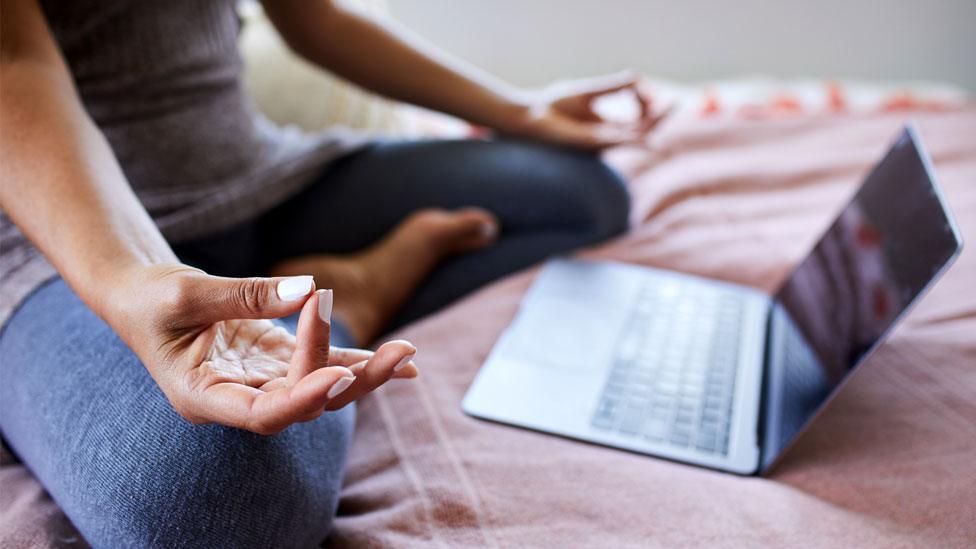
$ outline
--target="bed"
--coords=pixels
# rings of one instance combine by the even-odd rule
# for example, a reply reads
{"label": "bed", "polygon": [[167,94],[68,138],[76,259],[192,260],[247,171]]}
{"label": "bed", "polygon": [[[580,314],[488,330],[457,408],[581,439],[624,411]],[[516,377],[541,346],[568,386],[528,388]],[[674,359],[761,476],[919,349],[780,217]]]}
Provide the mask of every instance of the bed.
{"label": "bed", "polygon": [[[709,109],[706,102],[664,123],[648,147],[624,147],[607,152],[607,159],[629,178],[634,199],[631,230],[623,237],[580,253],[584,257],[615,260],[670,269],[771,289],[810,246],[907,119],[914,119],[931,154],[941,183],[969,246],[944,278],[860,370],[769,478],[738,477],[473,419],[460,412],[460,400],[498,336],[512,318],[537,269],[514,274],[395,334],[417,343],[422,376],[416,382],[391,384],[362,402],[337,522],[327,545],[339,547],[485,546],[626,547],[801,545],[817,547],[972,547],[976,540],[976,142],[976,105],[909,102],[853,112],[804,112],[777,100],[761,111]],[[4,450],[0,472],[0,546],[84,546],[84,542],[30,474]]]}
{"label": "bed", "polygon": [[[458,403],[495,340],[513,316],[535,270],[512,276],[397,334],[417,342],[424,376],[416,383],[391,386],[361,405],[358,430],[333,541],[336,545],[547,546],[755,546],[768,543],[827,547],[972,546],[976,535],[976,253],[970,248],[907,320],[861,370],[770,478],[743,478],[616,451],[465,417]],[[858,116],[795,116],[745,120],[738,118],[684,118],[662,128],[651,150],[612,150],[610,160],[630,176],[634,195],[633,229],[627,236],[580,255],[662,267],[771,289],[810,246],[908,117],[914,118],[931,151],[939,177],[966,239],[976,237],[976,108],[943,111],[892,112]]]}

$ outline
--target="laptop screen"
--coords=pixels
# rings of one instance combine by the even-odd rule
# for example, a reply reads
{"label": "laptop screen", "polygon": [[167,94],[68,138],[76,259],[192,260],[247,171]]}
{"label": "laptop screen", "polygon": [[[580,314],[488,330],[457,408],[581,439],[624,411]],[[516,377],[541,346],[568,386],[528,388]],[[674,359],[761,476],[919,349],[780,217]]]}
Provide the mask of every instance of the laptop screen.
{"label": "laptop screen", "polygon": [[905,130],[809,254],[776,292],[770,320],[769,357],[766,381],[763,468],[767,467],[797,435],[840,383],[883,338],[896,321],[955,255],[961,243],[927,167],[927,161],[911,127]]}

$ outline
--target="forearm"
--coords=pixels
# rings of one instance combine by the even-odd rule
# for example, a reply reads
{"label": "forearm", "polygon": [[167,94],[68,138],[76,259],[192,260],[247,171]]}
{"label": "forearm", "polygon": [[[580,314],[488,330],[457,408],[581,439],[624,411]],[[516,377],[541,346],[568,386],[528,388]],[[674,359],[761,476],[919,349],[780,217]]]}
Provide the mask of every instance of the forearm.
{"label": "forearm", "polygon": [[0,187],[0,205],[21,230],[39,247],[81,298],[100,315],[111,323],[112,301],[111,286],[121,284],[121,274],[139,265],[161,262],[176,262],[175,256],[128,185],[106,141],[82,108],[67,71],[48,59],[10,59],[8,55],[3,61],[0,79],[0,159],[3,177]]}
{"label": "forearm", "polygon": [[505,130],[518,123],[528,106],[521,91],[471,65],[437,50],[393,23],[368,16],[337,2],[325,1],[290,0],[265,3],[265,9],[286,42],[303,57],[369,90],[400,100],[448,113],[478,124]]}

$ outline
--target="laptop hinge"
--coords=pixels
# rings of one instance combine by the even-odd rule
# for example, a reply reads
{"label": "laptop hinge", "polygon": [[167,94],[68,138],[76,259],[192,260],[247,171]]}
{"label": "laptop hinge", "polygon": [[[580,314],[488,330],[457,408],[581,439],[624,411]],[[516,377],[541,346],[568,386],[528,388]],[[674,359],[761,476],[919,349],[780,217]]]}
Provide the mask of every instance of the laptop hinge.
{"label": "laptop hinge", "polygon": [[760,390],[760,401],[756,429],[756,440],[759,448],[759,462],[758,473],[762,474],[764,470],[765,456],[767,450],[765,441],[768,407],[768,396],[772,349],[772,323],[775,300],[771,299],[767,312],[764,347],[762,366]]}

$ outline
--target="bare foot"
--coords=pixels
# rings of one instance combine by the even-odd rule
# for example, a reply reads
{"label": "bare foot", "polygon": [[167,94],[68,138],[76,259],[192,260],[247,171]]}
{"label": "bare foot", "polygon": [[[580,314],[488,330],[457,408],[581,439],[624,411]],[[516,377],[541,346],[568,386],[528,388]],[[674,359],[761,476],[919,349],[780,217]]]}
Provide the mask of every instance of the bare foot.
{"label": "bare foot", "polygon": [[479,208],[465,208],[457,210],[425,209],[410,215],[379,242],[358,253],[346,255],[309,255],[286,260],[274,266],[270,274],[274,276],[313,275],[318,288],[333,288],[335,299],[333,313],[349,330],[359,346],[366,345],[377,337],[386,324],[433,268],[446,256],[487,246],[495,240],[498,232],[498,222],[490,212]]}

